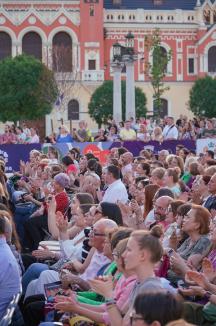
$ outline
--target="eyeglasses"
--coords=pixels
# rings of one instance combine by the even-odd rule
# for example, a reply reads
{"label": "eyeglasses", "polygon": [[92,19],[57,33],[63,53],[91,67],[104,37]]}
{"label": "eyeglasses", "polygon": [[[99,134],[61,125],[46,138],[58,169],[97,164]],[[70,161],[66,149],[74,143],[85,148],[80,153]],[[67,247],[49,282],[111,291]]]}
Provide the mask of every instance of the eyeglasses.
{"label": "eyeglasses", "polygon": [[100,233],[96,232],[92,227],[91,232],[91,234],[95,235],[93,236],[97,236],[100,237],[98,236],[104,237],[107,235],[103,233]]}
{"label": "eyeglasses", "polygon": [[188,219],[187,220],[193,217],[194,216],[187,215],[189,214],[185,214],[184,217],[184,219]]}
{"label": "eyeglasses", "polygon": [[95,214],[99,213],[97,214],[103,214],[101,213],[103,212],[98,209],[96,209],[95,212]]}
{"label": "eyeglasses", "polygon": [[146,322],[144,318],[142,316],[138,315],[135,313],[131,313],[130,316],[130,325],[133,326],[133,323],[139,320],[141,320],[145,322]]}
{"label": "eyeglasses", "polygon": [[112,252],[113,259],[114,258],[116,258],[114,257],[119,258],[119,254],[116,252]]}

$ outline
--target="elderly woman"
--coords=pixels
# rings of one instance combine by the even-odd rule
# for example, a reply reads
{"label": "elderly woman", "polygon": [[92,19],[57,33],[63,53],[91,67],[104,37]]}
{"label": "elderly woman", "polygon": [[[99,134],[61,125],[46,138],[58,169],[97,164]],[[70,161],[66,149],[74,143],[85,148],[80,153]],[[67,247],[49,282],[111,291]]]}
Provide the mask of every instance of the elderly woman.
{"label": "elderly woman", "polygon": [[206,255],[209,250],[211,243],[209,239],[210,221],[211,215],[207,209],[199,205],[192,205],[191,210],[185,215],[183,220],[182,231],[186,233],[188,237],[178,249],[176,253],[173,253],[170,259],[171,267],[172,271],[168,273],[168,278],[175,283],[178,278],[182,278],[188,270],[191,270],[188,266],[193,266],[193,268],[199,268],[200,264],[202,260]]}
{"label": "elderly woman", "polygon": [[66,126],[62,125],[59,129],[59,135],[57,137],[56,142],[59,143],[68,143],[73,142],[73,139],[69,132],[69,131]]}

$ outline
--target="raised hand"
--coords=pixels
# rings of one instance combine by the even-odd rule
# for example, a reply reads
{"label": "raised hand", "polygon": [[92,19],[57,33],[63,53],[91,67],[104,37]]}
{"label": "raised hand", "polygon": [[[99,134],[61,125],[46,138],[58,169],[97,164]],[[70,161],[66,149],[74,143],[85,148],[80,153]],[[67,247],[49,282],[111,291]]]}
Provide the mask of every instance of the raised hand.
{"label": "raised hand", "polygon": [[57,211],[56,214],[56,224],[60,232],[65,233],[67,231],[68,227],[68,219],[66,218],[64,218],[63,214],[59,211]]}
{"label": "raised hand", "polygon": [[111,298],[113,294],[113,285],[112,276],[110,275],[111,276],[96,279],[89,281],[89,282],[91,286],[92,290],[101,295],[105,297],[106,298]]}
{"label": "raised hand", "polygon": [[194,282],[204,289],[207,289],[209,285],[209,281],[208,280],[205,276],[205,275],[196,271],[188,271],[186,274],[187,278],[192,281]]}

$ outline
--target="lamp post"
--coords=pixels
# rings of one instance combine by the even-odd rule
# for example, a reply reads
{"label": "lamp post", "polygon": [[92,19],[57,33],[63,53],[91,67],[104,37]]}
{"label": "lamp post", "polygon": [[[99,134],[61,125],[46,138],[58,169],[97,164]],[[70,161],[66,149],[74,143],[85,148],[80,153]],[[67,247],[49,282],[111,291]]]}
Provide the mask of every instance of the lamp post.
{"label": "lamp post", "polygon": [[117,125],[121,120],[122,122],[122,103],[121,84],[121,78],[122,62],[121,64],[122,56],[122,47],[119,43],[115,43],[113,46],[113,60],[111,66],[113,70],[113,118]]}
{"label": "lamp post", "polygon": [[129,118],[133,117],[135,121],[136,118],[135,105],[135,90],[134,69],[134,63],[137,59],[137,55],[135,55],[134,48],[134,35],[130,32],[126,35],[125,40],[126,38],[125,45],[125,53],[122,58],[122,59],[126,66],[126,120],[131,119]]}

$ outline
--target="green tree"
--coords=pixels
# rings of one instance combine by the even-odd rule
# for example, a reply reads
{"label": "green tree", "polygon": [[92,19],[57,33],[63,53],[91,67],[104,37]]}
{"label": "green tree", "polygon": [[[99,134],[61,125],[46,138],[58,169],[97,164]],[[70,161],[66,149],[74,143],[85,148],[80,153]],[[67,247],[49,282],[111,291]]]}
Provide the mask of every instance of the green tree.
{"label": "green tree", "polygon": [[216,116],[216,80],[209,76],[205,76],[207,77],[197,79],[190,91],[189,105],[189,109],[196,115],[198,116],[200,115],[205,116],[211,118]]}
{"label": "green tree", "polygon": [[[113,115],[113,81],[106,81],[99,87],[98,87],[92,95],[88,107],[89,113],[91,117],[96,121],[99,126],[106,123],[109,118]],[[135,97],[136,117],[146,116],[146,97],[141,88],[135,87]],[[125,103],[126,93],[126,82],[122,80],[122,106],[123,120],[125,120],[126,102]]]}
{"label": "green tree", "polygon": [[14,58],[7,58],[1,61],[0,62],[0,120],[4,122],[7,121],[31,120],[39,118],[51,112],[53,104],[58,96],[58,91],[53,72],[51,71],[43,64],[38,60],[33,57],[24,55],[21,55]]}
{"label": "green tree", "polygon": [[171,50],[167,52],[161,45],[161,40],[160,33],[159,29],[155,29],[152,35],[146,36],[145,41],[145,53],[152,53],[152,62],[150,62],[148,58],[145,58],[145,73],[149,76],[153,89],[153,96],[154,102],[158,112],[158,116],[160,115],[160,111],[162,107],[162,97],[165,92],[170,88],[165,85],[163,81],[168,71],[168,64],[172,57],[172,53]]}

